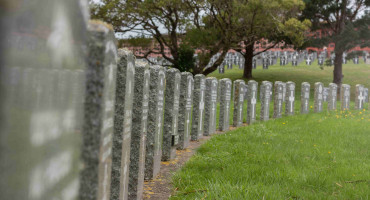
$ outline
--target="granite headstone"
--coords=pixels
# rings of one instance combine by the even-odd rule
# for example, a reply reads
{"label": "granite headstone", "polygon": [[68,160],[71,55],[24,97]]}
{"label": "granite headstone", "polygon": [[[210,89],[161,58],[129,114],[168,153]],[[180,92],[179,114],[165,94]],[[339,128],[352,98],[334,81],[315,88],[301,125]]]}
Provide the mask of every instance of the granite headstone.
{"label": "granite headstone", "polygon": [[190,134],[191,128],[190,126],[192,110],[193,97],[194,83],[193,75],[189,72],[182,72],[181,75],[180,93],[179,114],[179,123],[178,127],[179,141],[178,149],[185,149],[188,147],[190,139]]}

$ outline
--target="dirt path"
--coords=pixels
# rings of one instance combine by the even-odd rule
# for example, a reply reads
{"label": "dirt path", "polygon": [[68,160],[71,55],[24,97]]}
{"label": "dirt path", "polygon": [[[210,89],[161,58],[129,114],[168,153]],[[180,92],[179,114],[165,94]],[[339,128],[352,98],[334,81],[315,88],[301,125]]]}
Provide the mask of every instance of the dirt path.
{"label": "dirt path", "polygon": [[[174,160],[166,162],[161,162],[161,168],[159,173],[155,179],[149,181],[145,181],[144,186],[143,200],[163,200],[168,199],[171,195],[173,191],[172,180],[171,180],[173,173],[180,169],[191,157],[196,151],[198,147],[207,141],[213,136],[206,136],[198,141],[191,141],[188,148],[184,150],[177,150],[176,153],[177,156]],[[217,132],[215,135],[224,133],[222,132]],[[230,127],[230,130],[236,129],[234,127]]]}

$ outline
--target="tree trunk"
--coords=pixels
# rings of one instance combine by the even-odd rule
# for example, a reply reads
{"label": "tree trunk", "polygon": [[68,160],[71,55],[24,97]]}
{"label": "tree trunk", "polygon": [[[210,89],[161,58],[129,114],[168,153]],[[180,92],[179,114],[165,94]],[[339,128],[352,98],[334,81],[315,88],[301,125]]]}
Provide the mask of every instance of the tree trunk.
{"label": "tree trunk", "polygon": [[251,79],[253,78],[252,74],[253,56],[254,45],[253,44],[251,45],[247,45],[245,48],[246,51],[244,56],[245,62],[243,76],[244,78]]}
{"label": "tree trunk", "polygon": [[342,80],[343,76],[342,71],[342,66],[343,60],[342,62],[343,56],[343,51],[339,50],[335,50],[334,71],[333,69],[333,83],[337,84],[338,87],[337,92],[337,97],[338,101],[340,99],[340,95]]}
{"label": "tree trunk", "polygon": [[342,82],[343,75],[342,72],[342,67],[343,51],[335,51],[334,69],[333,72],[333,83],[337,84],[339,88],[341,86]]}

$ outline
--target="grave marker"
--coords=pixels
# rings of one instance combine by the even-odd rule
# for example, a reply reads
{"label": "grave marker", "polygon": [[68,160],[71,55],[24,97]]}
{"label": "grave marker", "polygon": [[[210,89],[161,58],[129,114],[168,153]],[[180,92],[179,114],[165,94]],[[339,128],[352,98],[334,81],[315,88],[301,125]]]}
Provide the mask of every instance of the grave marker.
{"label": "grave marker", "polygon": [[329,88],[328,105],[328,109],[329,111],[336,110],[337,104],[337,90],[338,88],[336,84],[335,83],[331,83],[329,84]]}
{"label": "grave marker", "polygon": [[176,155],[176,150],[178,143],[178,120],[179,104],[180,86],[181,76],[179,70],[174,68],[172,68],[167,70],[166,77],[167,81],[165,92],[165,99],[164,122],[163,134],[162,151],[162,161],[166,161],[174,159]]}
{"label": "grave marker", "polygon": [[301,85],[301,114],[305,114],[309,113],[309,108],[310,92],[310,84],[306,82],[303,82]]}
{"label": "grave marker", "polygon": [[324,87],[323,94],[323,100],[324,102],[328,102],[329,92],[329,87]]}
{"label": "grave marker", "polygon": [[280,118],[282,117],[283,103],[284,105],[283,96],[283,83],[279,81],[276,81],[274,85],[275,94],[274,99],[274,118]]}
{"label": "grave marker", "polygon": [[341,93],[341,110],[349,110],[350,106],[350,90],[351,86],[346,84],[342,84]]}
{"label": "grave marker", "polygon": [[364,102],[367,103],[369,102],[369,89],[368,88],[364,88],[364,95],[365,97]]}
{"label": "grave marker", "polygon": [[86,24],[87,18],[83,14],[88,13],[88,9],[77,1],[38,0],[40,1],[1,1],[0,40],[0,137],[0,177],[0,199],[9,200],[23,200],[58,199],[65,195],[72,199],[78,198],[81,147],[83,116],[83,105],[85,89],[85,60],[86,54],[83,48],[86,44]]}
{"label": "grave marker", "polygon": [[230,79],[226,78],[220,80],[221,89],[220,94],[220,109],[219,126],[219,130],[221,131],[225,131],[229,130],[229,121],[230,107],[232,83]]}
{"label": "grave marker", "polygon": [[134,65],[135,59],[132,53],[125,49],[118,49],[118,55],[119,59],[117,69],[118,73],[117,74],[116,99],[116,104],[115,106],[116,112],[114,120],[114,128],[112,152],[112,163],[111,188],[111,199],[127,199],[128,193],[129,168],[130,150],[131,137],[132,113],[135,69]]}
{"label": "grave marker", "polygon": [[247,119],[246,121],[249,125],[253,123],[256,119],[256,109],[258,89],[258,84],[256,81],[252,80],[248,81],[248,87],[249,91],[248,100],[247,115]]}
{"label": "grave marker", "polygon": [[135,76],[134,81],[135,81],[132,119],[131,142],[130,156],[129,179],[129,186],[128,199],[142,199],[142,196],[144,184],[144,173],[146,145],[147,128],[148,120],[149,92],[150,72],[149,65],[145,62],[136,62]]}
{"label": "grave marker", "polygon": [[80,199],[110,199],[110,187],[112,163],[112,141],[114,129],[116,80],[117,68],[117,54],[116,41],[113,30],[110,29],[109,25],[97,21],[89,23],[88,40],[88,62],[86,86],[85,113],[83,135],[83,139],[82,158],[84,167],[81,172]]}
{"label": "grave marker", "polygon": [[148,122],[148,126],[146,146],[145,165],[145,179],[153,179],[158,173],[160,169],[160,165],[162,152],[162,134],[164,107],[164,96],[166,77],[165,73],[165,69],[160,66],[156,65],[150,67],[150,73],[151,71],[150,80],[149,105]]}
{"label": "grave marker", "polygon": [[198,140],[203,137],[204,110],[205,104],[204,105],[205,91],[205,76],[201,74],[197,74],[194,78],[194,91],[193,110],[192,121],[191,140],[194,140],[192,141]]}
{"label": "grave marker", "polygon": [[217,99],[218,81],[217,79],[213,77],[208,77],[210,78],[206,78],[205,102],[205,106],[204,127],[204,135],[207,136],[212,134],[216,132],[216,126],[217,106]]}
{"label": "grave marker", "polygon": [[268,121],[269,119],[270,106],[270,102],[271,98],[270,99],[272,87],[272,83],[268,81],[263,81],[261,87],[262,92],[261,101],[261,107],[260,120],[263,121]]}
{"label": "grave marker", "polygon": [[362,110],[364,107],[364,102],[365,98],[364,91],[364,86],[360,84],[357,84],[356,86],[356,90],[355,109],[358,110]]}
{"label": "grave marker", "polygon": [[323,83],[319,82],[316,82],[315,85],[314,102],[314,112],[317,113],[322,112],[323,108],[323,95],[324,87]]}
{"label": "grave marker", "polygon": [[245,82],[242,80],[237,80],[235,81],[234,82],[234,89],[235,87],[234,96],[234,101],[233,120],[233,125],[234,127],[238,127],[242,125],[243,123],[243,118],[244,100],[244,88]]}
{"label": "grave marker", "polygon": [[182,72],[181,75],[180,93],[179,124],[179,131],[178,129],[179,137],[179,144],[178,148],[181,149],[185,149],[188,147],[190,139],[190,133],[191,129],[190,124],[191,120],[192,108],[193,97],[194,83],[193,75],[189,72]]}
{"label": "grave marker", "polygon": [[290,115],[294,115],[294,111],[295,95],[295,83],[290,81],[286,83],[286,87],[287,91],[286,90],[286,95],[285,110],[285,114],[289,116]]}

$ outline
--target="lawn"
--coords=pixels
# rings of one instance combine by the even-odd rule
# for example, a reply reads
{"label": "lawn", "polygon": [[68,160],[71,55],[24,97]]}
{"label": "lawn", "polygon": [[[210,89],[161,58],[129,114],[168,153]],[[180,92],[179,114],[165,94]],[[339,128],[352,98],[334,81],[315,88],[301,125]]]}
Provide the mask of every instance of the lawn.
{"label": "lawn", "polygon": [[370,111],[352,111],[338,112],[303,115],[283,118],[240,128],[214,137],[200,148],[195,156],[178,172],[174,175],[173,181],[176,192],[170,199],[234,199],[238,200],[245,199],[370,199]]}
{"label": "lawn", "polygon": [[[300,84],[305,81],[311,83],[311,107],[313,103],[313,84],[318,81],[323,82],[326,86],[331,82],[333,67],[327,67],[322,70],[316,65],[309,66],[303,65],[297,67],[276,65],[267,70],[262,70],[260,66],[253,72],[256,81],[293,81],[297,84],[296,97],[295,116],[276,119],[263,123],[258,122],[250,126],[244,127],[216,136],[200,147],[197,152],[183,168],[173,176],[174,193],[170,199],[315,199],[370,199],[370,110],[354,111],[354,102],[351,103],[351,111],[341,112],[338,101],[338,112],[327,112],[325,103],[323,113],[313,113],[312,107],[308,115],[299,115],[300,104],[299,99]],[[354,100],[355,84],[361,83],[370,88],[370,66],[363,64],[358,65],[348,64],[344,66],[344,78],[343,82],[351,85],[352,101]],[[233,80],[242,78],[242,69],[226,70],[225,74],[214,73],[210,75],[219,79],[227,77]],[[273,102],[270,107],[272,116]],[[232,113],[229,120],[232,124]]]}

